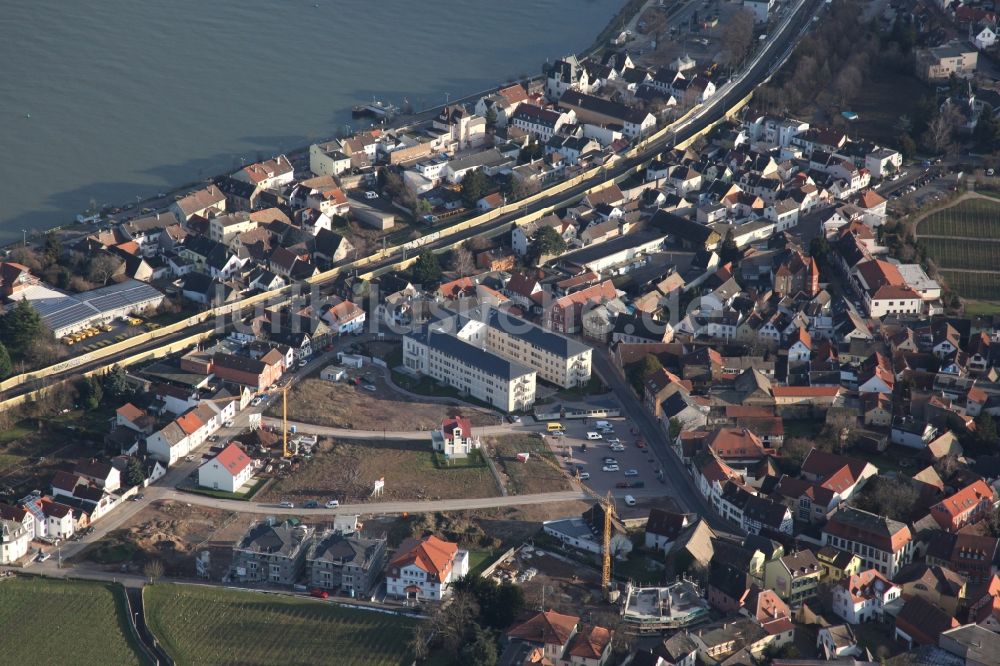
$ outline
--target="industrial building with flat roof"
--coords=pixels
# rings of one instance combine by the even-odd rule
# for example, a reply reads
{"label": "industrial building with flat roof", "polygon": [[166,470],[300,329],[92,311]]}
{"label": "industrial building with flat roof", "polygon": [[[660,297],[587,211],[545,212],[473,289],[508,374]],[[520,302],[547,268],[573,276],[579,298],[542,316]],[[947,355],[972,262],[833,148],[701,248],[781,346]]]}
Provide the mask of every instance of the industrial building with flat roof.
{"label": "industrial building with flat roof", "polygon": [[25,298],[38,312],[43,321],[56,337],[61,337],[92,326],[159,306],[165,296],[149,284],[135,280],[126,281],[73,295],[64,293],[39,284],[29,286],[16,293],[16,299]]}

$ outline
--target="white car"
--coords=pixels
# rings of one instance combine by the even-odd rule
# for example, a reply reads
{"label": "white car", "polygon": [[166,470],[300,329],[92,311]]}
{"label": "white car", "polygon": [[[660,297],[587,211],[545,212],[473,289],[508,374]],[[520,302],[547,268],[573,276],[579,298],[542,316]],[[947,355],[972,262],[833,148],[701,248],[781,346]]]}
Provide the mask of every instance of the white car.
{"label": "white car", "polygon": [[339,507],[339,501],[335,499],[331,499],[333,500],[330,500],[325,504],[326,508],[334,508]]}
{"label": "white car", "polygon": [[289,501],[283,501],[279,504],[281,508],[294,508],[294,503]]}
{"label": "white car", "polygon": [[365,194],[365,198],[370,200],[375,199],[377,199],[379,195],[374,191],[366,191]]}
{"label": "white car", "polygon": [[44,562],[50,558],[51,554],[47,552],[40,552],[36,558],[37,562]]}
{"label": "white car", "polygon": [[250,404],[255,407],[260,405],[262,401],[262,398],[258,396],[253,399]]}
{"label": "white car", "polygon": [[579,475],[579,480],[589,480],[590,476],[589,472],[581,472]]}
{"label": "white car", "polygon": [[600,440],[604,437],[599,433],[590,431],[586,433],[586,438],[589,440]]}
{"label": "white car", "polygon": [[229,420],[224,423],[224,427],[228,428],[232,428],[236,426],[233,420]]}
{"label": "white car", "polygon": [[376,386],[375,386],[371,384],[367,384],[363,385],[364,390],[366,390],[370,392],[376,392],[377,390]]}
{"label": "white car", "polygon": [[602,471],[607,472],[616,472],[620,471],[620,467],[617,465],[606,465],[602,467]]}
{"label": "white car", "polygon": [[627,495],[624,497],[624,501],[627,506],[635,506],[636,502],[636,499],[631,495]]}

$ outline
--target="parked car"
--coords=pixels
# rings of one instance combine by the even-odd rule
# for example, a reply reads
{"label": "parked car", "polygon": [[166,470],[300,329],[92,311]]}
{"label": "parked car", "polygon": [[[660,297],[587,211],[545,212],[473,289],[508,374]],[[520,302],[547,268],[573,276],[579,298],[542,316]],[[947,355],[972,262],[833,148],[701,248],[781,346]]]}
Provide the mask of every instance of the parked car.
{"label": "parked car", "polygon": [[294,503],[289,501],[282,501],[279,506],[282,508],[294,508]]}
{"label": "parked car", "polygon": [[620,471],[620,469],[618,465],[606,465],[602,467],[602,471],[607,472],[615,472]]}
{"label": "parked car", "polygon": [[600,440],[604,437],[599,433],[590,431],[586,433],[586,438],[589,440]]}
{"label": "parked car", "polygon": [[339,501],[335,499],[331,499],[325,504],[326,508],[335,508],[339,506]]}
{"label": "parked car", "polygon": [[630,468],[624,472],[624,476],[629,477],[638,476],[638,472],[635,468]]}
{"label": "parked car", "polygon": [[253,399],[250,404],[255,407],[260,405],[262,401],[262,398],[258,396]]}
{"label": "parked car", "polygon": [[635,506],[636,502],[636,499],[631,495],[626,495],[624,498],[625,504],[628,506]]}
{"label": "parked car", "polygon": [[590,476],[589,472],[580,472],[578,478],[581,480],[589,480]]}
{"label": "parked car", "polygon": [[317,508],[319,507],[319,503],[315,500],[311,500],[306,502],[303,506],[308,509],[311,508]]}
{"label": "parked car", "polygon": [[611,448],[609,449],[614,452],[623,452],[626,448],[622,445],[617,445],[609,447]]}
{"label": "parked car", "polygon": [[38,557],[37,555],[36,560],[39,562],[44,562],[49,559],[50,559],[51,555],[50,553],[46,552],[39,552]]}
{"label": "parked car", "polygon": [[194,456],[193,455],[189,455],[185,456],[185,462],[190,462],[194,461]]}
{"label": "parked car", "polygon": [[376,386],[375,386],[371,384],[365,384],[364,386],[363,384],[363,389],[370,392],[376,392],[377,390]]}
{"label": "parked car", "polygon": [[617,465],[619,463],[618,462],[615,458],[611,457],[604,457],[601,461],[605,464],[613,464]]}
{"label": "parked car", "polygon": [[228,420],[224,423],[224,427],[228,428],[232,428],[236,426],[233,420]]}
{"label": "parked car", "polygon": [[314,589],[310,591],[310,596],[322,599],[328,599],[329,595],[328,591],[323,590],[319,589]]}
{"label": "parked car", "polygon": [[207,437],[207,441],[211,442],[215,442],[219,440],[219,436],[217,435],[211,435]]}

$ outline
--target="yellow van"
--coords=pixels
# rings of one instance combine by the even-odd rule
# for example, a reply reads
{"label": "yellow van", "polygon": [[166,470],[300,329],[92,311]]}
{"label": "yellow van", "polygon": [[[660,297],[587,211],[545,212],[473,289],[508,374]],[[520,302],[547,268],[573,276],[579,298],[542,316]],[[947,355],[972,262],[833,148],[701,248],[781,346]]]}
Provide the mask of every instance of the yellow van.
{"label": "yellow van", "polygon": [[547,424],[547,428],[548,432],[559,431],[563,430],[563,426],[558,422],[551,422]]}

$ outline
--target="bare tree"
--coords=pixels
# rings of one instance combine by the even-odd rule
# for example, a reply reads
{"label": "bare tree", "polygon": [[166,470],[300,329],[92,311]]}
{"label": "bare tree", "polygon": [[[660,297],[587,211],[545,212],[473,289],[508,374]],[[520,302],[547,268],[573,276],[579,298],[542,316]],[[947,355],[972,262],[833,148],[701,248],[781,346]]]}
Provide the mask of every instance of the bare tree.
{"label": "bare tree", "polygon": [[154,583],[158,579],[162,577],[164,573],[164,566],[162,561],[157,559],[147,561],[143,569],[144,575],[148,578],[150,583]]}
{"label": "bare tree", "polygon": [[952,133],[956,124],[956,117],[957,113],[950,105],[946,105],[933,119],[929,124],[927,130],[924,135],[924,140],[928,148],[932,150],[936,153],[948,153],[952,147]]}
{"label": "bare tree", "polygon": [[105,285],[124,263],[119,259],[109,254],[101,253],[92,257],[88,263],[88,279],[92,282],[98,283]]}
{"label": "bare tree", "polygon": [[488,249],[494,245],[493,240],[484,236],[475,236],[465,241],[465,247],[474,252]]}
{"label": "bare tree", "polygon": [[471,274],[475,272],[475,265],[473,256],[471,252],[462,245],[452,251],[450,264],[451,270],[455,272],[460,278]]}
{"label": "bare tree", "polygon": [[740,10],[735,13],[726,24],[722,32],[723,52],[724,61],[727,65],[736,66],[740,64],[748,54],[753,41],[753,32],[754,24],[753,15],[747,10]]}

